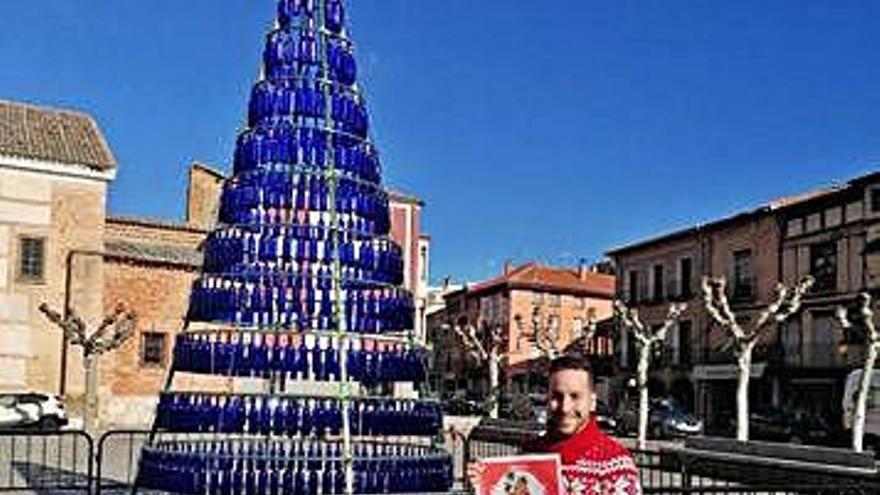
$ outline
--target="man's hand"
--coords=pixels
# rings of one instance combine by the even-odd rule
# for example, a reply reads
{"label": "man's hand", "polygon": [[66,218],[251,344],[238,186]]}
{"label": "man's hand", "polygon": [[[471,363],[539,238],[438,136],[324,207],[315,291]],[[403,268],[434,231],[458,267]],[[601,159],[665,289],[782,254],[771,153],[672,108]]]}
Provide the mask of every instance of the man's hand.
{"label": "man's hand", "polygon": [[475,489],[480,483],[480,481],[485,470],[485,466],[479,462],[469,462],[466,468],[466,475],[470,486]]}

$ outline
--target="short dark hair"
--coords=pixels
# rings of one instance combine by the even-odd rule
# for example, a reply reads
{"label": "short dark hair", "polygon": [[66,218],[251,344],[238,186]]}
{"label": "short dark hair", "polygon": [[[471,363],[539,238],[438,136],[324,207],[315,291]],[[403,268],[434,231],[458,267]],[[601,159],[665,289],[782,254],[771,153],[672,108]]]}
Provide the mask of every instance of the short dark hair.
{"label": "short dark hair", "polygon": [[549,371],[549,375],[552,375],[560,371],[567,370],[577,370],[586,372],[589,375],[591,383],[593,375],[592,367],[589,359],[584,356],[573,354],[566,354],[555,358],[550,362]]}

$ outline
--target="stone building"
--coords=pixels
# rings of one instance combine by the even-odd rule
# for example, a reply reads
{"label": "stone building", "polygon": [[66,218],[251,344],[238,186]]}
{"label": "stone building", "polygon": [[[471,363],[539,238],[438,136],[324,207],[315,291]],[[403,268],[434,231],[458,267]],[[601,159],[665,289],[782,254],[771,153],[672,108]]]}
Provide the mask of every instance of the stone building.
{"label": "stone building", "polygon": [[[429,316],[428,337],[434,352],[432,376],[433,385],[441,398],[463,393],[474,398],[485,396],[488,385],[488,375],[485,367],[474,361],[450,327],[474,325],[485,339],[490,328],[501,325],[503,340],[500,352],[507,357],[502,367],[502,383],[508,393],[535,393],[546,388],[546,359],[531,337],[534,317],[542,328],[550,326],[558,329],[557,348],[564,349],[579,338],[591,311],[599,321],[608,318],[612,312],[612,298],[614,294],[614,277],[596,272],[584,266],[573,269],[544,266],[532,262],[516,267],[507,263],[501,276],[445,293],[445,307]],[[607,341],[607,345],[590,345],[587,353],[611,358],[613,351],[610,339],[600,335],[598,342]],[[603,392],[606,376],[598,379],[598,388]]]}
{"label": "stone building", "polygon": [[67,349],[60,330],[49,323],[36,309],[43,301],[59,311],[72,308],[88,322],[99,321],[104,309],[101,288],[104,282],[104,269],[99,254],[103,248],[107,190],[116,173],[116,161],[94,119],[82,112],[41,107],[16,102],[0,101],[0,389],[9,390],[29,389],[66,395],[74,403],[81,400],[84,386],[79,349]]}

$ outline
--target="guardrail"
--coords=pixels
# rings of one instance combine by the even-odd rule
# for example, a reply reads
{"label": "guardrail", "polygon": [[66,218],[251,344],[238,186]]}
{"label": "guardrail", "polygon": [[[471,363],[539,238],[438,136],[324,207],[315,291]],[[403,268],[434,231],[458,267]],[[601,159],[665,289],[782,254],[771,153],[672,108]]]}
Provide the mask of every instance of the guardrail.
{"label": "guardrail", "polygon": [[[843,450],[756,442],[741,444],[730,439],[707,439],[696,439],[689,448],[669,448],[650,451],[633,451],[644,494],[751,494],[774,495],[804,494],[817,495],[863,495],[880,493],[880,476],[872,458]],[[465,465],[472,460],[482,457],[513,455],[520,453],[531,437],[539,434],[534,430],[501,421],[492,421],[474,428],[467,440],[461,463]],[[468,480],[461,480],[466,488]]]}
{"label": "guardrail", "polygon": [[63,431],[51,432],[16,430],[0,431],[0,492],[34,491],[39,492],[75,491],[90,494],[94,470],[94,443],[92,437],[81,431]]}
{"label": "guardrail", "polygon": [[[757,442],[736,443],[729,439],[703,439],[692,440],[685,447],[633,452],[645,494],[754,494],[777,495],[799,494],[822,495],[863,495],[880,493],[880,477],[873,459],[842,450]],[[90,435],[81,431],[36,432],[32,431],[0,431],[0,492],[59,493],[127,493],[135,479],[140,452],[149,435],[147,430],[108,430],[95,443]],[[474,428],[467,436],[453,429],[445,431],[445,445],[455,459],[456,489],[466,490],[465,465],[475,458],[516,454],[538,432],[518,424],[500,421],[491,421]]]}

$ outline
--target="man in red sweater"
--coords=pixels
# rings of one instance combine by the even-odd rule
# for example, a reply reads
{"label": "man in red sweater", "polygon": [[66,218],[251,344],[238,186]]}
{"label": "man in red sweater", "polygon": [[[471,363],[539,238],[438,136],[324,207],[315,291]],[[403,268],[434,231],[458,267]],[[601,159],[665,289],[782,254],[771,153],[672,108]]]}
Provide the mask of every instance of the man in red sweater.
{"label": "man in red sweater", "polygon": [[[553,360],[550,365],[547,432],[535,441],[525,446],[523,450],[530,453],[557,453],[561,456],[563,483],[566,494],[581,495],[641,495],[638,470],[630,453],[622,446],[600,430],[593,416],[595,405],[591,368],[587,359],[575,356],[563,356]],[[468,465],[469,478],[474,486],[479,480],[481,469],[479,464]]]}

